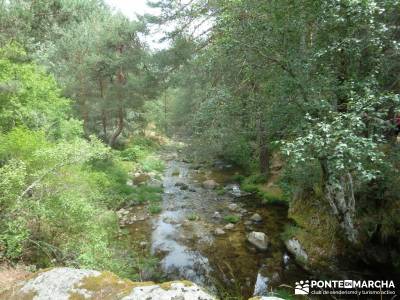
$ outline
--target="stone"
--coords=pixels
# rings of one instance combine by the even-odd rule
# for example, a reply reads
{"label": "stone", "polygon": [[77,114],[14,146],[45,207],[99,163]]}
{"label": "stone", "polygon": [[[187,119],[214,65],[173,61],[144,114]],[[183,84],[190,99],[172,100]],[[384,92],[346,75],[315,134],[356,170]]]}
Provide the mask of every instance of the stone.
{"label": "stone", "polygon": [[239,207],[236,203],[232,203],[228,205],[228,209],[232,211],[238,211]]}
{"label": "stone", "polygon": [[132,180],[134,185],[139,185],[148,181],[149,179],[150,181],[150,176],[148,174],[142,173],[137,173]]}
{"label": "stone", "polygon": [[247,240],[258,249],[264,251],[268,249],[268,247],[269,243],[268,238],[265,233],[261,232],[252,231],[247,237]]}
{"label": "stone", "polygon": [[234,224],[230,223],[226,225],[225,224],[224,229],[229,230],[235,229],[233,228],[235,227]]}
{"label": "stone", "polygon": [[248,220],[244,222],[244,225],[246,226],[250,226],[254,223],[252,221]]}
{"label": "stone", "polygon": [[212,300],[216,300],[216,298],[202,289],[197,285],[189,281],[175,281],[158,284],[151,282],[133,282],[129,280],[122,279],[110,272],[100,272],[92,270],[77,269],[71,268],[54,268],[39,272],[35,274],[27,280],[18,282],[5,291],[2,290],[1,299],[24,299],[47,300],[51,299],[62,300],[77,299],[102,300],[109,299],[132,300],[144,299],[175,300],[193,299]]}
{"label": "stone", "polygon": [[308,256],[307,254],[298,240],[294,238],[293,238],[286,241],[285,242],[286,247],[289,252],[290,253],[294,256],[296,261],[302,263],[306,263],[308,260]]}
{"label": "stone", "polygon": [[250,217],[250,219],[251,221],[256,222],[260,222],[262,221],[262,217],[257,213],[256,213],[254,214]]}
{"label": "stone", "polygon": [[218,187],[219,184],[217,183],[213,180],[207,180],[203,182],[202,185],[204,188],[209,189],[216,189],[214,188]]}
{"label": "stone", "polygon": [[221,219],[222,218],[221,214],[217,211],[215,212],[214,213],[212,217],[215,219]]}
{"label": "stone", "polygon": [[217,235],[224,235],[225,233],[225,231],[224,230],[220,228],[216,228],[214,231],[214,234]]}
{"label": "stone", "polygon": [[176,187],[180,187],[181,190],[187,190],[189,187],[186,183],[182,182],[176,182],[175,185]]}

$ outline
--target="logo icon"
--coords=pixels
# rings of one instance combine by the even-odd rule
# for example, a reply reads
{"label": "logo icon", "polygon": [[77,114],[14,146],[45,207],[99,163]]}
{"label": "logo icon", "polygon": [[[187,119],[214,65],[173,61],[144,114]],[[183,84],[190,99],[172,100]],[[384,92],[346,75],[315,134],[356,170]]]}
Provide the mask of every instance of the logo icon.
{"label": "logo icon", "polygon": [[307,281],[303,281],[295,282],[295,294],[298,295],[305,295],[309,294],[310,285],[309,284],[309,280],[305,280]]}

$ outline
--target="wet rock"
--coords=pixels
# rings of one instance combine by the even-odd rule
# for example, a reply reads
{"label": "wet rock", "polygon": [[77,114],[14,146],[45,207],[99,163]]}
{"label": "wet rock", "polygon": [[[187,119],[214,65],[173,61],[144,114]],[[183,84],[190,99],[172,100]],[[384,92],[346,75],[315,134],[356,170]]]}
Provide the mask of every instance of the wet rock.
{"label": "wet rock", "polygon": [[226,190],[228,194],[234,197],[241,197],[242,195],[242,191],[240,190],[240,186],[237,184],[230,184],[226,186],[225,185],[225,190]]}
{"label": "wet rock", "polygon": [[177,182],[176,181],[175,186],[180,188],[182,190],[187,190],[189,188],[187,184],[183,182]]}
{"label": "wet rock", "polygon": [[307,254],[298,240],[294,238],[293,238],[286,241],[285,242],[286,247],[289,252],[295,257],[296,261],[302,263],[306,263],[308,260],[308,256]]}
{"label": "wet rock", "polygon": [[232,203],[228,205],[228,209],[231,211],[238,211],[240,209],[238,205],[236,203]]}
{"label": "wet rock", "polygon": [[269,278],[265,276],[264,276],[260,273],[258,273],[257,276],[256,283],[255,283],[253,295],[255,296],[259,295],[260,296],[264,294],[268,291]]}
{"label": "wet rock", "polygon": [[192,188],[189,188],[189,191],[192,192],[197,192],[196,189]]}
{"label": "wet rock", "polygon": [[226,230],[230,230],[234,229],[235,225],[234,227],[234,224],[230,223],[224,226],[225,231]]}
{"label": "wet rock", "polygon": [[217,235],[224,235],[225,233],[225,231],[224,230],[220,228],[216,228],[214,231],[214,234]]}
{"label": "wet rock", "polygon": [[257,213],[253,214],[250,218],[251,221],[256,222],[257,222],[257,223],[262,221],[262,217]]}
{"label": "wet rock", "polygon": [[203,182],[202,185],[204,188],[209,189],[216,189],[214,188],[218,187],[219,184],[217,183],[213,180],[207,180]]}
{"label": "wet rock", "polygon": [[217,211],[215,212],[214,213],[212,217],[215,219],[221,219],[222,218],[221,214]]}
{"label": "wet rock", "polygon": [[256,249],[262,250],[264,250],[263,251],[268,249],[268,243],[269,245],[268,237],[262,232],[257,232],[253,231],[247,236],[247,240],[252,244],[258,248]]}
{"label": "wet rock", "polygon": [[254,223],[252,221],[248,220],[244,222],[244,225],[246,226],[250,226]]}

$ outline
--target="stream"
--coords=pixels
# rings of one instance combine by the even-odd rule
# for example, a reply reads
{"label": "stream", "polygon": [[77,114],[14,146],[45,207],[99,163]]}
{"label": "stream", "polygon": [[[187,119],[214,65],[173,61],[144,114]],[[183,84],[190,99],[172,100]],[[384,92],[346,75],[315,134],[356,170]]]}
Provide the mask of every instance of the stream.
{"label": "stream", "polygon": [[[260,205],[259,201],[250,195],[244,196],[239,187],[230,181],[235,171],[231,166],[217,168],[208,170],[181,160],[175,155],[166,159],[166,167],[163,180],[162,212],[143,222],[136,222],[129,227],[133,235],[143,231],[143,223],[148,223],[149,251],[160,259],[160,267],[164,276],[169,280],[187,279],[200,285],[223,298],[235,296],[250,297],[254,295],[265,295],[282,284],[293,286],[295,281],[307,279],[308,275],[296,265],[286,251],[280,237],[287,221],[287,207],[278,205]],[[247,234],[253,231],[265,232],[270,242],[267,251],[260,251],[247,241]],[[223,194],[214,189],[202,187],[205,180],[213,180],[227,191]],[[225,227],[228,223],[224,217],[233,215],[239,217],[238,223]],[[261,216],[261,222],[253,222],[249,219],[255,212]],[[217,227],[220,231],[216,232]]]}

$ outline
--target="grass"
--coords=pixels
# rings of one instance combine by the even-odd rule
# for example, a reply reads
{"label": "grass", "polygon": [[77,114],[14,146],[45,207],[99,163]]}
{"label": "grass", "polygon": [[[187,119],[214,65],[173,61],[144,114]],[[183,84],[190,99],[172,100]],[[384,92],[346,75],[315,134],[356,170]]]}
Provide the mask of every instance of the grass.
{"label": "grass", "polygon": [[198,217],[195,213],[192,213],[188,215],[187,218],[189,221],[195,221],[199,219],[199,215]]}
{"label": "grass", "polygon": [[252,184],[243,184],[241,187],[243,191],[250,193],[255,193],[259,192],[259,188],[256,185]]}
{"label": "grass", "polygon": [[233,223],[234,224],[240,221],[240,217],[235,215],[228,215],[224,217],[224,220],[229,223]]}
{"label": "grass", "polygon": [[272,191],[258,191],[258,194],[261,198],[263,203],[278,204],[287,204],[287,201],[284,196],[279,193]]}
{"label": "grass", "polygon": [[243,183],[246,177],[243,175],[240,174],[236,174],[231,177],[232,181],[240,183]]}
{"label": "grass", "polygon": [[221,196],[225,194],[226,192],[224,188],[220,187],[221,188],[217,188],[216,193],[217,195]]}
{"label": "grass", "polygon": [[151,172],[153,171],[162,173],[165,169],[165,165],[163,161],[158,158],[154,156],[149,156],[140,161],[142,168],[145,172]]}
{"label": "grass", "polygon": [[134,202],[138,204],[142,204],[148,202],[153,203],[157,203],[162,201],[162,196],[161,194],[163,190],[161,187],[153,187],[142,185],[144,186],[139,186],[132,189],[134,190],[130,197],[132,198]]}
{"label": "grass", "polygon": [[162,210],[161,206],[160,206],[156,204],[151,204],[148,208],[148,209],[150,213],[150,214],[154,215],[160,213]]}

